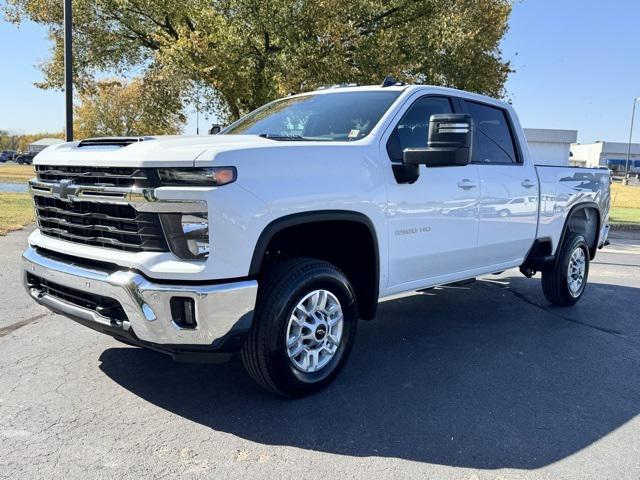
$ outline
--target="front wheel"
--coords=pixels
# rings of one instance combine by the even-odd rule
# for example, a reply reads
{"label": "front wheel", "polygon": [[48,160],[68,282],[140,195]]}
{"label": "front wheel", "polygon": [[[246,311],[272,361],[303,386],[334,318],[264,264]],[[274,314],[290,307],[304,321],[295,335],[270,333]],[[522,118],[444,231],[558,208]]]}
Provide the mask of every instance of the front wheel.
{"label": "front wheel", "polygon": [[261,281],[252,326],[242,350],[242,359],[249,374],[260,386],[280,395],[292,397],[306,395],[320,390],[333,380],[347,359],[355,338],[357,318],[357,309],[355,295],[348,279],[337,267],[324,261],[302,258],[285,261],[271,268]]}
{"label": "front wheel", "polygon": [[572,306],[580,299],[586,287],[589,270],[589,249],[583,236],[577,233],[569,233],[559,248],[554,265],[542,271],[542,282],[543,292],[547,300],[554,305],[563,306]]}

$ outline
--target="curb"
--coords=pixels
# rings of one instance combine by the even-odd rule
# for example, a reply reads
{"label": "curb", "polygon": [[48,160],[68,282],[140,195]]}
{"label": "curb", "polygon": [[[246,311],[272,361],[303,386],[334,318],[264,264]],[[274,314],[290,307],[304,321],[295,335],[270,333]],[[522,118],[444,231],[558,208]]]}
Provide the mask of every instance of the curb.
{"label": "curb", "polygon": [[640,231],[640,223],[610,223],[609,225],[611,229],[611,230],[624,231]]}

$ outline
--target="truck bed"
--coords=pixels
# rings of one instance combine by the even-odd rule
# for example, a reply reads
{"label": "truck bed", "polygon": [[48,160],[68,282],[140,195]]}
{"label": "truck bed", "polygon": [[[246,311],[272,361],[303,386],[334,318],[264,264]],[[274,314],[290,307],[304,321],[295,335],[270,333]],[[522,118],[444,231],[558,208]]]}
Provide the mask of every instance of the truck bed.
{"label": "truck bed", "polygon": [[598,168],[589,169],[576,167],[536,166],[540,189],[540,211],[537,238],[542,239],[548,238],[552,240],[554,253],[557,246],[557,241],[560,237],[569,211],[576,206],[591,202],[601,213],[598,247],[602,245],[606,237],[605,233],[608,226],[608,221],[610,193],[610,174],[608,169]]}

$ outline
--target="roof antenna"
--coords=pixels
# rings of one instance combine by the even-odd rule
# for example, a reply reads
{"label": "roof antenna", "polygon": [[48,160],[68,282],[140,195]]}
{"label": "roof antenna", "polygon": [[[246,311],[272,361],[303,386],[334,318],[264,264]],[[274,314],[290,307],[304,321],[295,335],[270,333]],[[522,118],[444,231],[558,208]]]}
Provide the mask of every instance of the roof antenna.
{"label": "roof antenna", "polygon": [[392,75],[387,75],[383,81],[382,86],[381,84],[382,87],[399,86],[405,85],[404,82],[397,81]]}

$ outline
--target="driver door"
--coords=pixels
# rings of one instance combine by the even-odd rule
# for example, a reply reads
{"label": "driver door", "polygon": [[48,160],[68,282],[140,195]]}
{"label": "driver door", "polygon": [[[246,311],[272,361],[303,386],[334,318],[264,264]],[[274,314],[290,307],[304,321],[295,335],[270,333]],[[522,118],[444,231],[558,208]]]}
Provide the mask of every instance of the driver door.
{"label": "driver door", "polygon": [[453,103],[450,97],[427,95],[413,101],[390,131],[386,131],[386,153],[389,163],[388,199],[389,271],[388,286],[391,292],[454,279],[463,276],[462,272],[478,267],[478,260],[476,252],[479,228],[479,212],[480,186],[478,166],[474,165],[429,168],[419,165],[419,178],[413,183],[401,183],[392,171],[392,164],[402,163],[402,150],[411,147],[425,147],[427,143],[428,128],[431,115],[442,113],[454,113]]}

